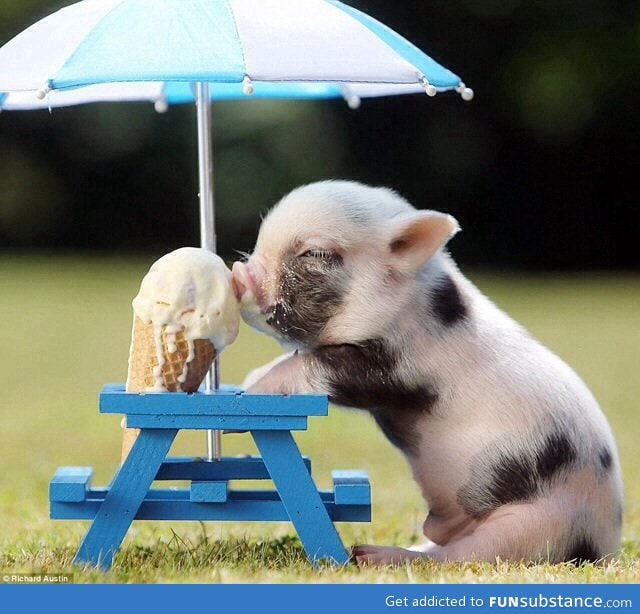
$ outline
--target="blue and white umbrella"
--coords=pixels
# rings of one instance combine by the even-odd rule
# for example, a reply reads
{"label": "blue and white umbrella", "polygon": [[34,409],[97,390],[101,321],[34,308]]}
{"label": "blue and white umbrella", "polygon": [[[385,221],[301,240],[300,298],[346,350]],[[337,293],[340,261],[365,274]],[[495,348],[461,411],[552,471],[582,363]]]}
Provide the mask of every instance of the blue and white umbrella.
{"label": "blue and white umbrella", "polygon": [[[196,101],[198,125],[201,245],[215,252],[214,207],[213,203],[210,100],[252,96],[264,98],[321,98],[344,97],[351,107],[357,107],[361,98],[423,92],[431,96],[443,91],[455,90],[467,101],[474,93],[456,76],[392,30],[367,15],[337,0],[82,0],[40,20],[0,48],[0,110],[50,108],[102,101],[151,101],[160,111],[170,104]],[[219,437],[209,436],[209,458],[219,457]],[[209,389],[217,380],[217,370],[207,379]]]}
{"label": "blue and white umbrella", "polygon": [[[326,97],[343,95],[344,90],[354,96],[366,96],[457,89],[468,98],[471,94],[458,77],[381,23],[336,0],[85,0],[62,9],[31,26],[0,49],[0,92],[31,92],[41,98],[52,92],[50,103],[55,106],[60,90],[115,82],[122,99],[162,99],[181,102],[191,97],[184,84],[202,82],[217,83],[222,98],[254,92],[269,97]],[[95,100],[119,95],[98,87]],[[90,95],[78,93],[59,100],[68,104]],[[24,96],[21,105],[28,106]]]}

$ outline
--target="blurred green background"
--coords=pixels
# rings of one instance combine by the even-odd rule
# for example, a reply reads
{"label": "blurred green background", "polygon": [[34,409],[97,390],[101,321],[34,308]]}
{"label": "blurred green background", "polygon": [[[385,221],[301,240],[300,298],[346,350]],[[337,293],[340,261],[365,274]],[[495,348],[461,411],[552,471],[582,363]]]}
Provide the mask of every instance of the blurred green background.
{"label": "blurred green background", "polygon": [[[464,231],[450,246],[455,258],[488,295],[573,366],[593,390],[612,423],[621,451],[628,495],[625,537],[637,540],[640,529],[640,423],[638,419],[640,336],[636,190],[640,142],[640,7],[636,2],[605,0],[429,0],[349,0],[351,4],[386,22],[462,77],[477,93],[471,104],[452,94],[365,100],[357,112],[341,102],[246,101],[214,104],[216,197],[220,251],[229,260],[253,246],[262,213],[295,185],[325,178],[347,178],[393,187],[418,206],[448,211],[459,219]],[[195,112],[192,106],[174,107],[161,116],[147,104],[100,104],[48,112],[0,113],[0,335],[4,349],[0,356],[0,433],[0,552],[9,542],[37,552],[43,535],[77,543],[82,527],[48,523],[46,485],[57,465],[95,465],[97,484],[108,483],[119,461],[119,418],[97,414],[97,396],[104,383],[125,379],[131,324],[130,303],[146,270],[157,256],[181,245],[198,245]],[[370,541],[402,543],[419,535],[425,511],[402,456],[387,443],[367,415],[333,409],[329,419],[312,420],[310,430],[296,439],[313,460],[320,486],[328,486],[332,468],[367,468],[374,484],[374,524],[345,528],[347,540],[363,535]],[[244,328],[237,343],[222,355],[223,380],[239,384],[245,373],[279,353],[275,343]],[[0,44],[67,1],[13,0],[0,3]],[[177,452],[201,455],[205,450],[203,434],[180,437]],[[225,436],[225,453],[253,452],[247,435]]]}

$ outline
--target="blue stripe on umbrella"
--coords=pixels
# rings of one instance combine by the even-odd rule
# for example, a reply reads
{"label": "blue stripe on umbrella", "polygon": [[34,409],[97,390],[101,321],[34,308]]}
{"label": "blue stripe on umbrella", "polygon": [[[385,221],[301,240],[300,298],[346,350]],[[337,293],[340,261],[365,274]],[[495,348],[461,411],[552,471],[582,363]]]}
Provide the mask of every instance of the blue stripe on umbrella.
{"label": "blue stripe on umbrella", "polygon": [[[253,81],[254,93],[251,97],[244,95],[241,83],[214,83],[210,85],[212,98],[218,100],[265,98],[276,99],[317,99],[341,97],[342,91],[338,85],[327,83],[300,83],[290,82],[273,84],[275,83]],[[171,104],[179,104],[193,101],[193,94],[190,83],[178,82],[171,82],[166,84],[164,91],[164,99]]]}
{"label": "blue stripe on umbrella", "polygon": [[344,4],[338,0],[325,0],[330,4],[348,14],[376,35],[407,61],[418,69],[428,79],[429,83],[436,87],[449,89],[457,87],[461,81],[459,77],[439,64],[411,43],[385,25],[356,9]]}
{"label": "blue stripe on umbrella", "polygon": [[[233,15],[227,1],[213,3],[201,0],[163,0],[164,10],[153,10],[158,0],[125,0],[104,17],[79,46],[51,81],[52,88],[67,88],[101,82],[136,81],[211,81],[241,82],[247,72]],[[216,71],[211,72],[211,58],[216,58]]]}

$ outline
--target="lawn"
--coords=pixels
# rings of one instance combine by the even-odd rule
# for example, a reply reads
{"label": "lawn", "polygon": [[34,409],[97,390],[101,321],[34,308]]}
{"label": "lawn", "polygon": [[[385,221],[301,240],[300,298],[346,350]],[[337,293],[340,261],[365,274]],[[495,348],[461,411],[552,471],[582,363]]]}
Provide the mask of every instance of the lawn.
{"label": "lawn", "polygon": [[[627,493],[623,551],[617,559],[604,566],[481,564],[441,565],[419,562],[397,568],[359,570],[352,566],[314,570],[307,563],[290,524],[134,523],[112,570],[106,574],[71,567],[71,561],[87,525],[83,522],[53,522],[48,519],[48,481],[59,465],[93,465],[95,485],[107,484],[119,464],[120,417],[98,414],[97,397],[104,383],[125,380],[131,327],[131,300],[152,259],[87,256],[35,257],[0,255],[0,336],[6,349],[0,356],[2,399],[0,414],[0,572],[74,571],[76,582],[344,582],[640,582],[640,421],[637,401],[640,397],[640,276],[600,274],[568,275],[526,275],[470,274],[481,289],[578,371],[599,399],[612,424],[622,456]],[[313,459],[315,480],[321,488],[330,488],[330,470],[338,468],[367,469],[373,486],[373,523],[338,525],[346,546],[361,542],[405,545],[419,538],[426,511],[402,456],[383,438],[367,415],[332,408],[329,418],[311,418],[309,431],[295,435],[300,448]],[[236,344],[222,355],[223,381],[239,384],[247,371],[278,354],[278,345],[244,327]],[[206,450],[204,433],[180,434],[172,452],[182,455],[203,455]],[[248,435],[224,435],[224,455],[256,453]]]}

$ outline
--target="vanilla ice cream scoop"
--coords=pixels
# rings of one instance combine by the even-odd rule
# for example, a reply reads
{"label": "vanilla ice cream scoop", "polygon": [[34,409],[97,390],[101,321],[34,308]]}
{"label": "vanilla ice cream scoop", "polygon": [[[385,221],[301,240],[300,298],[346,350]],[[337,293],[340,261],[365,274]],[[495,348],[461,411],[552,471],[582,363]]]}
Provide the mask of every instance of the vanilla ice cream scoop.
{"label": "vanilla ice cream scoop", "polygon": [[154,263],[142,281],[139,292],[133,301],[134,319],[127,386],[129,392],[176,391],[195,392],[216,355],[235,340],[239,327],[239,308],[231,283],[231,272],[219,257],[208,250],[188,247],[176,250],[164,256]]}

